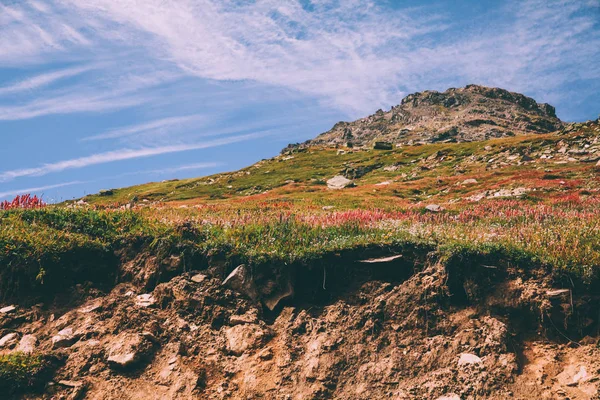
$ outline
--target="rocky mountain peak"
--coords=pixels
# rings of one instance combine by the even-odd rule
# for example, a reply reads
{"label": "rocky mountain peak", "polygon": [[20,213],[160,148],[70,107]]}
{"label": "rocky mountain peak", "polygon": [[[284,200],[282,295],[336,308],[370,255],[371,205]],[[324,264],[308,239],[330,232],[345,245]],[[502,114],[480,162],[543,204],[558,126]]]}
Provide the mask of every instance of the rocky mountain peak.
{"label": "rocky mountain peak", "polygon": [[292,145],[286,149],[317,145],[324,146],[333,146],[370,147],[376,142],[384,141],[394,144],[409,144],[444,142],[460,142],[484,140],[492,138],[535,133],[548,133],[562,128],[564,124],[557,117],[553,106],[543,103],[538,103],[532,98],[500,88],[493,88],[473,84],[460,88],[450,88],[443,92],[429,90],[410,94],[403,99],[399,105],[393,107],[388,111],[379,110],[373,115],[351,122],[339,122],[330,130],[302,144]]}

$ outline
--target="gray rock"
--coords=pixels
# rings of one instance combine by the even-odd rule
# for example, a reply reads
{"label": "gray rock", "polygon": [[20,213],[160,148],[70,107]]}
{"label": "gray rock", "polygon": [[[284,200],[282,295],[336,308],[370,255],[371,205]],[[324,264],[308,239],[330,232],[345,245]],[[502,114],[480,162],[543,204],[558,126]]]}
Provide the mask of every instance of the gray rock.
{"label": "gray rock", "polygon": [[259,296],[255,283],[251,275],[251,271],[249,269],[246,265],[242,264],[235,268],[223,282],[222,285],[229,288],[234,290],[247,296],[254,301],[258,300]]}
{"label": "gray rock", "polygon": [[153,346],[152,342],[143,335],[132,333],[121,333],[114,338],[106,347],[105,349],[108,356],[107,360],[110,367],[114,369],[125,369],[133,366],[149,355],[150,352]]}
{"label": "gray rock", "polygon": [[327,183],[328,188],[331,189],[337,190],[352,186],[353,186],[353,181],[344,177],[345,176],[338,175],[328,180]]}
{"label": "gray rock", "polygon": [[478,183],[479,182],[475,179],[471,178],[469,179],[465,179],[467,180],[462,181],[461,185],[469,185]]}
{"label": "gray rock", "polygon": [[36,336],[30,334],[22,337],[15,351],[29,354],[34,352],[37,346],[38,342],[38,340]]}
{"label": "gray rock", "polygon": [[79,337],[74,332],[72,328],[66,328],[57,333],[59,334],[52,337],[51,341],[54,349],[70,347],[72,345],[77,341]]}
{"label": "gray rock", "polygon": [[425,207],[426,210],[433,212],[439,212],[443,210],[444,209],[442,206],[435,204],[430,204]]}
{"label": "gray rock", "polygon": [[8,334],[4,336],[0,339],[0,348],[9,347],[17,343],[18,339],[18,334],[14,332]]}

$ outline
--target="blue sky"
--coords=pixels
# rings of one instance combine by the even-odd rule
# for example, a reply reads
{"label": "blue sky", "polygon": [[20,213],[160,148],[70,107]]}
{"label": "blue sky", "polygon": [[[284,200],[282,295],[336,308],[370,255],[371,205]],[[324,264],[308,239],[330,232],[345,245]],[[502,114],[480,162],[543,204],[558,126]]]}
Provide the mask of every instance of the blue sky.
{"label": "blue sky", "polygon": [[571,122],[596,118],[600,112],[600,0],[441,1],[293,0],[0,0],[0,200],[25,192],[43,194],[46,201],[60,201],[110,188],[174,178],[190,177],[237,169],[276,154],[287,144],[312,138],[340,120],[351,120],[399,103],[406,94],[427,89],[440,90],[475,83],[518,91],[556,106],[558,116]]}

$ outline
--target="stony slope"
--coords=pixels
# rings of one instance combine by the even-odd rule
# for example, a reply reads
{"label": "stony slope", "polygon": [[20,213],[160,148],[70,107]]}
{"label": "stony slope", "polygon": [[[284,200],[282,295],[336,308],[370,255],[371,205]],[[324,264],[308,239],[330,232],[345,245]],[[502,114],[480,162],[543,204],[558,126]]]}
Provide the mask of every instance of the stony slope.
{"label": "stony slope", "polygon": [[497,88],[492,88],[476,85],[469,85],[463,88],[451,88],[444,92],[426,91],[412,94],[404,98],[400,104],[385,112],[381,110],[372,115],[353,122],[339,122],[330,130],[302,144],[289,146],[287,150],[292,148],[318,145],[335,146],[371,147],[377,140],[397,144],[478,141],[494,138],[533,133],[544,133],[556,131],[564,125],[556,116],[554,107],[548,104],[539,104],[535,100],[524,95]]}

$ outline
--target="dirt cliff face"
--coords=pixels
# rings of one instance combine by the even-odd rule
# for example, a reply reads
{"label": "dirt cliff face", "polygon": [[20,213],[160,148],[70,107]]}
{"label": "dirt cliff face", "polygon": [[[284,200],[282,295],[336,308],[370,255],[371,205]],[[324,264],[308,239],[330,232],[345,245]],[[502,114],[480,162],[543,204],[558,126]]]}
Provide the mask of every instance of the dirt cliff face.
{"label": "dirt cliff face", "polygon": [[444,92],[428,91],[411,94],[404,98],[400,104],[385,112],[381,110],[372,115],[353,122],[339,122],[332,129],[305,143],[287,148],[305,147],[314,145],[337,146],[371,147],[379,141],[395,144],[478,141],[493,138],[532,133],[544,133],[556,131],[564,125],[556,116],[554,107],[547,104],[539,104],[535,100],[524,95],[497,88],[492,88],[476,85],[469,85],[463,88],[451,88]]}
{"label": "dirt cliff face", "polygon": [[[65,301],[53,305],[19,306],[3,314],[0,320],[1,336],[13,335],[0,349],[6,354],[27,342],[31,350],[54,355],[51,382],[21,397],[35,399],[87,398],[92,399],[366,399],[383,398],[406,399],[549,399],[562,398],[597,399],[599,394],[598,297],[578,298],[565,282],[551,281],[545,270],[520,271],[500,260],[492,266],[483,261],[465,265],[449,260],[438,260],[435,254],[399,253],[390,248],[329,256],[306,265],[246,267],[236,268],[214,261],[203,271],[186,272],[173,256],[161,267],[142,255],[121,269],[122,282],[106,293],[78,286]],[[171,271],[157,280],[157,267]]]}

